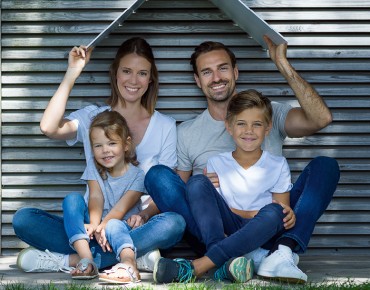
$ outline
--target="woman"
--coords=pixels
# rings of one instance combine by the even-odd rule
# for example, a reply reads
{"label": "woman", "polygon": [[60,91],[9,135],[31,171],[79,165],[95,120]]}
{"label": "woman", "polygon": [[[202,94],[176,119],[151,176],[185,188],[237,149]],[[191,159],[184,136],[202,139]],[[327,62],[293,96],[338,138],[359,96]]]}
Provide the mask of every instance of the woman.
{"label": "woman", "polygon": [[[92,119],[99,113],[108,109],[120,113],[126,120],[132,135],[133,142],[136,146],[136,151],[141,168],[146,172],[155,164],[163,164],[172,168],[176,168],[176,129],[175,120],[154,110],[157,98],[158,88],[158,75],[151,47],[143,38],[134,37],[122,43],[110,68],[111,95],[107,101],[107,106],[99,107],[95,105],[91,105],[71,113],[68,117],[64,117],[67,102],[71,91],[77,79],[86,65],[89,61],[92,51],[83,46],[73,48],[69,54],[68,67],[63,80],[46,108],[40,124],[41,131],[50,138],[64,140],[70,145],[80,142],[84,145],[85,157],[87,161],[92,157],[92,152],[89,142],[89,129]],[[17,263],[20,268],[29,272],[36,272],[56,271],[75,267],[79,261],[78,255],[70,246],[65,232],[62,218],[34,208],[24,208],[17,211],[13,219],[13,226],[16,234],[21,240],[38,249],[28,248],[19,255]],[[185,222],[181,216],[173,213],[157,214],[159,212],[154,203],[150,202],[149,206],[138,214],[130,217],[127,223],[133,228],[131,235],[137,250],[137,258],[158,248],[170,248],[181,239],[185,226]],[[100,269],[116,264],[115,256],[110,250],[110,246],[102,247],[93,239],[90,243],[91,250],[94,256],[94,261]],[[92,266],[85,269],[77,269],[77,273],[92,271]],[[144,267],[148,270],[152,270],[152,265],[148,268]],[[139,226],[145,224],[139,229],[135,230]],[[51,254],[48,250],[56,252]]]}

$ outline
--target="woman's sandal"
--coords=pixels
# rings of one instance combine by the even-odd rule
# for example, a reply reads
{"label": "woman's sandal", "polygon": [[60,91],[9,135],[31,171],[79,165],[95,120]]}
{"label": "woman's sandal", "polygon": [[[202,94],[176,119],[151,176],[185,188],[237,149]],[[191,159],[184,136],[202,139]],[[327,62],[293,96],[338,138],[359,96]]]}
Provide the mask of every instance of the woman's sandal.
{"label": "woman's sandal", "polygon": [[[121,284],[132,283],[136,283],[141,281],[140,275],[137,276],[132,267],[127,265],[123,263],[118,263],[109,270],[105,270],[104,272],[99,274],[99,280],[102,281],[110,283]],[[126,270],[125,271],[126,275],[124,276],[120,276],[116,275],[114,276],[110,274],[114,274],[120,269]]]}
{"label": "woman's sandal", "polygon": [[[72,275],[72,279],[83,280],[87,280],[96,278],[99,274],[98,269],[95,263],[91,260],[87,258],[82,258],[78,263],[75,269],[80,271],[80,273],[73,273]],[[92,271],[88,273],[85,273],[85,272],[88,268],[89,265],[92,265]]]}

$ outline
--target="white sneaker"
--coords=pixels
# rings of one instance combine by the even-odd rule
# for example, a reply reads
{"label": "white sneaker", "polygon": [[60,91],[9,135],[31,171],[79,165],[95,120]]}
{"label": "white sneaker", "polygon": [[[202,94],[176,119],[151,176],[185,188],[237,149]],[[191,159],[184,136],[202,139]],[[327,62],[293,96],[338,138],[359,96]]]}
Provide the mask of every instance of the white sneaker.
{"label": "white sneaker", "polygon": [[145,255],[144,255],[138,258],[137,259],[136,261],[138,270],[141,271],[153,272],[155,263],[161,258],[161,257],[160,253],[158,249],[147,252]]}
{"label": "white sneaker", "polygon": [[[264,258],[268,255],[269,252],[270,251],[259,247],[253,251],[244,255],[245,258],[249,259],[253,259],[254,263],[254,270],[256,275],[262,260]],[[292,258],[295,265],[298,265],[299,261],[299,255],[295,253],[292,253]]]}
{"label": "white sneaker", "polygon": [[56,272],[60,271],[68,273],[75,268],[64,266],[64,255],[59,253],[51,252],[47,250],[43,251],[38,250],[32,247],[28,247],[20,252],[17,258],[17,266],[21,269],[26,272]]}
{"label": "white sneaker", "polygon": [[295,283],[303,283],[307,282],[307,275],[300,270],[296,265],[293,259],[292,250],[288,247],[283,245],[279,245],[279,248],[275,252],[268,256],[262,259],[257,272],[259,276]]}

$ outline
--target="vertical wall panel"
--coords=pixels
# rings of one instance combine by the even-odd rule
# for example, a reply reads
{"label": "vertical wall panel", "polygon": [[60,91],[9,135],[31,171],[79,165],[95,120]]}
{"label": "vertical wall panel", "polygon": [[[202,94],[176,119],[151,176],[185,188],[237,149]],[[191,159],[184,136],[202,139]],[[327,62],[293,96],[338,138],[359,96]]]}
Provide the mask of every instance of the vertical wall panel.
{"label": "vertical wall panel", "polygon": [[[317,89],[333,112],[334,123],[311,137],[286,140],[284,151],[295,179],[312,157],[323,155],[334,157],[340,164],[342,175],[334,199],[316,227],[307,253],[365,253],[369,251],[370,165],[370,1],[337,1],[329,0],[299,1],[295,0],[277,1],[245,0],[245,3],[288,40],[288,57],[299,73]],[[1,156],[2,175],[1,246],[2,254],[13,254],[26,245],[17,239],[11,226],[12,216],[17,209],[24,206],[36,206],[61,215],[61,199],[70,191],[84,191],[79,178],[84,167],[83,150],[81,146],[69,147],[64,142],[51,140],[41,134],[39,124],[42,113],[61,80],[67,66],[65,55],[73,45],[87,44],[125,9],[133,1],[15,1],[3,0],[1,14],[1,105],[2,109]],[[195,86],[189,63],[189,58],[195,46],[206,40],[224,41],[236,54],[240,71],[238,90],[256,88],[274,100],[299,106],[289,87],[261,47],[209,1],[181,1],[149,0],[121,26],[95,48],[92,58],[72,91],[68,105],[68,112],[91,103],[103,101],[110,94],[107,70],[117,48],[124,39],[138,35],[146,38],[154,50],[160,75],[160,94],[157,109],[176,118],[180,122],[194,117],[205,108],[206,102],[200,90]]]}

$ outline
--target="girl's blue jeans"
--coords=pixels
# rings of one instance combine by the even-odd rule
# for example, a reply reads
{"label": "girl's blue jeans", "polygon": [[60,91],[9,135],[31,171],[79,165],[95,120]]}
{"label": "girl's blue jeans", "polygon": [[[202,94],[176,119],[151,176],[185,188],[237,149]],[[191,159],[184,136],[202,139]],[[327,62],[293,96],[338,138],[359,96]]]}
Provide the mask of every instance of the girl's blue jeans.
{"label": "girl's blue jeans", "polygon": [[[238,243],[235,241],[235,248],[242,248],[246,243],[248,250],[244,254],[253,250],[262,245],[266,248],[271,247],[276,240],[281,237],[289,237],[295,240],[298,244],[296,252],[305,252],[316,223],[327,207],[331,200],[339,180],[340,175],[338,163],[335,159],[321,156],[312,160],[305,168],[295,183],[290,193],[290,206],[294,210],[296,217],[296,223],[294,227],[280,234],[279,230],[276,230],[276,235],[263,243],[259,236],[264,232],[263,223],[255,226],[261,229],[256,236],[252,235],[238,235]],[[202,200],[198,200],[199,195],[194,197],[193,201],[191,197],[193,193],[201,189],[214,198],[213,202],[218,202],[218,198],[215,198],[214,189],[203,175],[196,175],[190,178],[186,185],[174,171],[167,167],[162,165],[156,165],[150,169],[145,178],[145,185],[152,198],[161,212],[175,212],[181,214],[184,218],[186,222],[186,229],[206,245],[208,254],[212,247],[213,241],[208,245],[209,239],[202,236],[212,230],[211,226],[208,228],[200,222],[207,217],[211,220],[216,218],[214,212],[221,211],[217,218],[224,220],[226,214],[227,225],[223,228],[229,228],[231,222],[231,231],[246,224],[250,223],[233,216],[225,210],[219,202],[217,205],[210,203],[207,207],[202,209]],[[201,211],[201,217],[193,214],[198,210]],[[238,224],[237,228],[233,223]]]}
{"label": "girl's blue jeans", "polygon": [[181,240],[185,229],[185,222],[181,215],[171,212],[167,212],[156,215],[149,219],[147,223],[135,229],[131,229],[125,222],[117,220],[113,220],[108,223],[106,227],[106,236],[114,252],[104,252],[95,239],[90,240],[84,228],[84,224],[89,222],[88,210],[81,194],[77,193],[68,194],[63,203],[63,217],[50,214],[42,210],[34,208],[23,208],[18,210],[13,217],[13,226],[16,234],[21,240],[34,247],[41,250],[49,249],[48,250],[64,254],[76,254],[75,250],[70,246],[75,241],[79,239],[84,239],[88,240],[95,262],[100,269],[115,265],[119,259],[119,254],[123,248],[130,247],[136,250],[137,258],[154,249],[167,249],[172,247]]}

